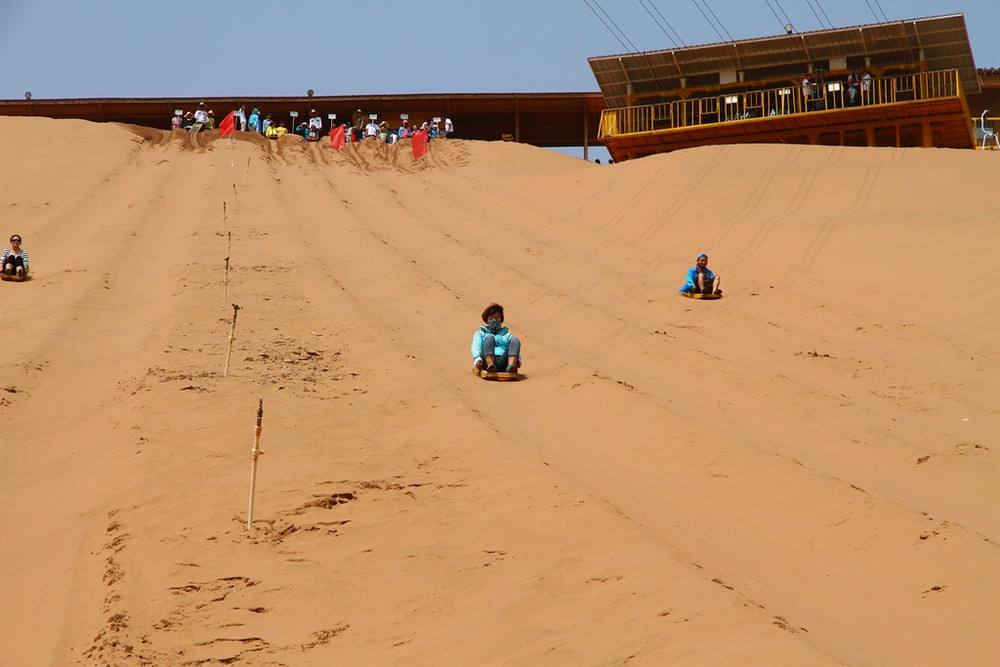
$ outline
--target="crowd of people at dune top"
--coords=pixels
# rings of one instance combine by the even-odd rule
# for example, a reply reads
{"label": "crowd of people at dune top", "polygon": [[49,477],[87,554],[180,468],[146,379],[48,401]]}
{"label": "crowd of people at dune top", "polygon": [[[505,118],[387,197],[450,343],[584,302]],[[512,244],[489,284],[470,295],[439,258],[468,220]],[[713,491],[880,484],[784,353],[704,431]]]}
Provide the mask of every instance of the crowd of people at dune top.
{"label": "crowd of people at dune top", "polygon": [[[412,137],[415,132],[422,130],[426,132],[428,139],[452,137],[456,129],[451,118],[432,117],[417,125],[411,125],[407,116],[401,115],[399,126],[391,126],[388,120],[379,120],[376,114],[365,114],[360,108],[352,113],[350,123],[327,117],[328,128],[324,128],[324,117],[314,109],[310,110],[308,119],[291,128],[287,127],[285,121],[272,119],[272,114],[265,114],[257,107],[251,107],[248,113],[246,105],[232,111],[238,131],[259,133],[269,138],[276,139],[291,132],[308,139],[318,139],[325,129],[331,132],[341,125],[345,126],[345,141],[360,141],[367,138],[372,138],[391,144],[403,139]],[[177,111],[171,119],[171,129],[194,132],[217,129],[217,122],[215,112],[202,101],[194,111]]]}

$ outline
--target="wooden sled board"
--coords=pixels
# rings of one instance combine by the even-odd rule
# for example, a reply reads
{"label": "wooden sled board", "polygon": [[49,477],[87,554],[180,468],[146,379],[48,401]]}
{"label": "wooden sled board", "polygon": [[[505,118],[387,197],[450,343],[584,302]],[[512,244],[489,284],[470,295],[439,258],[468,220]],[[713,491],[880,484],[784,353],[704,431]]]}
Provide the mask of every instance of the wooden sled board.
{"label": "wooden sled board", "polygon": [[21,276],[4,274],[0,274],[0,280],[14,282],[22,282],[26,281],[30,279],[30,275]]}
{"label": "wooden sled board", "polygon": [[498,372],[489,372],[484,369],[479,370],[473,369],[473,373],[474,373],[484,380],[505,382],[508,381],[519,381],[522,377],[521,373]]}
{"label": "wooden sled board", "polygon": [[720,294],[709,294],[686,292],[681,292],[682,296],[689,298],[704,300],[716,300],[721,298],[723,296]]}

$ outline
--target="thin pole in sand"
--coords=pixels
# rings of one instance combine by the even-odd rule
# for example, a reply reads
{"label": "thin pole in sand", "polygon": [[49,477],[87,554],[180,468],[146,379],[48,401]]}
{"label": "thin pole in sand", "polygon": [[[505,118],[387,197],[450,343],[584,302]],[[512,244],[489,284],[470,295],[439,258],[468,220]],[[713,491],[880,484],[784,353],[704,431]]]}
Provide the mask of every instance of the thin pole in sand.
{"label": "thin pole in sand", "polygon": [[231,246],[231,230],[227,234],[227,255],[225,259],[224,288],[224,309],[228,301],[228,276],[230,264]]}
{"label": "thin pole in sand", "polygon": [[228,341],[228,347],[224,371],[224,377],[228,376],[233,345],[235,337],[235,331],[238,312],[241,308],[237,304],[233,304],[233,308],[234,312],[231,326],[231,330]]}
{"label": "thin pole in sand", "polygon": [[251,471],[250,492],[247,525],[247,530],[252,529],[255,503],[255,491],[258,457],[263,453],[259,445],[262,428],[263,408],[263,399],[261,398],[258,406],[253,447],[251,451],[252,463]]}
{"label": "thin pole in sand", "polygon": [[246,179],[250,166],[250,164],[252,156],[248,156],[247,164],[244,173],[243,178],[241,184],[241,186],[245,186]]}

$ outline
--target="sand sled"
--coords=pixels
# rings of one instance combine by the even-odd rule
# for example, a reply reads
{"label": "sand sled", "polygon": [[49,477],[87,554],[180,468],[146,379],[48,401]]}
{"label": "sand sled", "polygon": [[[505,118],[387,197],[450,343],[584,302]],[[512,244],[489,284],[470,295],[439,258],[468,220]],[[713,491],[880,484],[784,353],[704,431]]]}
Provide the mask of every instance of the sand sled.
{"label": "sand sled", "polygon": [[687,298],[697,299],[704,300],[716,300],[722,298],[722,294],[710,294],[687,292],[682,292],[681,295]]}
{"label": "sand sled", "polygon": [[30,279],[30,274],[20,275],[10,275],[5,273],[0,275],[0,280],[12,282],[24,282]]}
{"label": "sand sled", "polygon": [[473,373],[477,375],[484,380],[504,382],[511,381],[519,381],[522,377],[521,373],[498,372],[490,372],[484,369],[473,369]]}

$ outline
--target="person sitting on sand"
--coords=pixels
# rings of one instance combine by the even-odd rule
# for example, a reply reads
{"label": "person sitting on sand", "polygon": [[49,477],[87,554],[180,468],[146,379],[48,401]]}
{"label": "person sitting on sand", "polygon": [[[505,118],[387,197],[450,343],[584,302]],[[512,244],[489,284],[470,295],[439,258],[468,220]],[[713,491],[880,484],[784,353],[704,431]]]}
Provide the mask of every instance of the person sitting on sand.
{"label": "person sitting on sand", "polygon": [[504,371],[516,374],[522,363],[520,352],[521,341],[503,325],[505,311],[501,305],[493,303],[484,310],[481,317],[484,323],[472,334],[471,353],[476,371],[484,368],[489,372]]}
{"label": "person sitting on sand", "polygon": [[3,251],[0,263],[3,268],[3,273],[7,275],[16,275],[22,277],[26,276],[29,270],[29,259],[27,251],[21,249],[21,235],[15,234],[10,237],[11,247]]}
{"label": "person sitting on sand", "polygon": [[711,294],[722,294],[719,288],[720,282],[720,277],[712,272],[708,267],[708,255],[703,253],[696,258],[696,265],[691,267],[687,273],[685,285],[680,290],[681,293]]}

